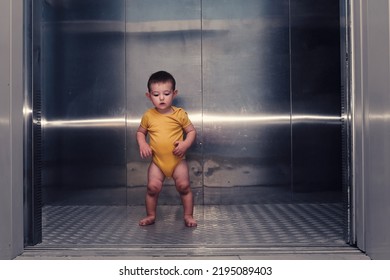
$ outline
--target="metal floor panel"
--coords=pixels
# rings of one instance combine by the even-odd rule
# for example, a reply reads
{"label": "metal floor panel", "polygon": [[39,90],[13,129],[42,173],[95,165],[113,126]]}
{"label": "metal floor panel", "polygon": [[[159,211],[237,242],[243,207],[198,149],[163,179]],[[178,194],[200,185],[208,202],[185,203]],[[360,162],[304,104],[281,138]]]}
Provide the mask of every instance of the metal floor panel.
{"label": "metal floor panel", "polygon": [[43,242],[34,247],[39,248],[90,246],[119,246],[124,247],[141,246],[220,246],[224,247],[245,246],[289,246],[293,245],[304,246],[334,246],[345,245],[343,238],[343,208],[341,203],[330,203],[308,204],[299,204],[226,205],[195,206],[195,217],[198,221],[198,228],[186,228],[182,222],[182,206],[166,206],[162,205],[158,207],[158,219],[154,225],[143,227],[138,226],[138,220],[144,216],[145,210],[143,206],[43,206]]}

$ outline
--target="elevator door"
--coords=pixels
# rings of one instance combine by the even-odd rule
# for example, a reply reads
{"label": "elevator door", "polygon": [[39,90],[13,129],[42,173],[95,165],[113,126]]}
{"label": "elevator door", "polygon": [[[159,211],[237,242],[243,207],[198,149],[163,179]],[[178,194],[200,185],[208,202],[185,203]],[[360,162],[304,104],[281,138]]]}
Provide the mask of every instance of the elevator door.
{"label": "elevator door", "polygon": [[[187,156],[190,168],[190,177],[196,204],[256,204],[278,202],[321,201],[339,201],[341,197],[341,117],[339,13],[339,1],[321,1],[314,7],[310,1],[274,0],[221,0],[171,0],[162,2],[157,0],[38,1],[43,9],[36,17],[42,16],[42,52],[36,58],[42,65],[41,89],[42,95],[42,141],[43,145],[42,190],[44,204],[143,205],[148,161],[140,159],[135,137],[142,113],[152,105],[145,96],[147,79],[154,71],[167,70],[176,77],[179,94],[175,100],[175,106],[184,107],[198,132],[197,139]],[[180,204],[172,181],[167,179],[159,204]]]}

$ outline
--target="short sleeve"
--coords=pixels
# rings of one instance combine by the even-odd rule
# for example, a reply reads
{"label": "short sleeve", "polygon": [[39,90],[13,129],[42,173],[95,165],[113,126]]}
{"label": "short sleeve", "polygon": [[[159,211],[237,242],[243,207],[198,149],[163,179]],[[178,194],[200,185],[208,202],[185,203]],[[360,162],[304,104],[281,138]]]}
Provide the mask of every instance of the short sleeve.
{"label": "short sleeve", "polygon": [[140,126],[147,130],[149,125],[148,126],[149,119],[148,115],[149,116],[148,112],[147,111],[142,117],[141,121]]}
{"label": "short sleeve", "polygon": [[190,120],[186,111],[182,110],[180,110],[179,117],[180,122],[183,128],[184,128],[192,124]]}

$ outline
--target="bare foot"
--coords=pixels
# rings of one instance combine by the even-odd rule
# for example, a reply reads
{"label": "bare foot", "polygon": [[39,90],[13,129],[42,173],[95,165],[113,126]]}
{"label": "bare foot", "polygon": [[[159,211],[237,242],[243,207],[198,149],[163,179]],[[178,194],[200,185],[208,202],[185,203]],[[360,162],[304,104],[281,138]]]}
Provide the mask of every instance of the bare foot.
{"label": "bare foot", "polygon": [[139,225],[142,226],[146,226],[151,225],[155,223],[155,217],[153,216],[148,216],[144,218],[139,221]]}
{"label": "bare foot", "polygon": [[185,225],[188,227],[197,227],[197,223],[195,219],[190,215],[186,215],[184,218]]}

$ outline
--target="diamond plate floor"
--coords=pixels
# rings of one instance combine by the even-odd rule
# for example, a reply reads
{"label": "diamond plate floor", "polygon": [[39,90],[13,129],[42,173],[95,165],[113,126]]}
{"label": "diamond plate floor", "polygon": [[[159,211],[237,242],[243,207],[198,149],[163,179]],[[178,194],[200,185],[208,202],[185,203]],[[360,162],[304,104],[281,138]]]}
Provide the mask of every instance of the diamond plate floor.
{"label": "diamond plate floor", "polygon": [[138,226],[138,220],[144,215],[145,209],[141,206],[44,206],[43,211],[43,242],[34,247],[39,248],[46,248],[88,246],[115,246],[119,247],[144,246],[227,246],[232,247],[239,246],[293,246],[340,246],[345,245],[343,238],[343,208],[341,203],[330,203],[308,204],[273,204],[251,205],[229,205],[195,206],[195,217],[199,224],[197,228],[186,228],[182,220],[182,206],[158,206],[158,219],[154,225],[143,227]]}

